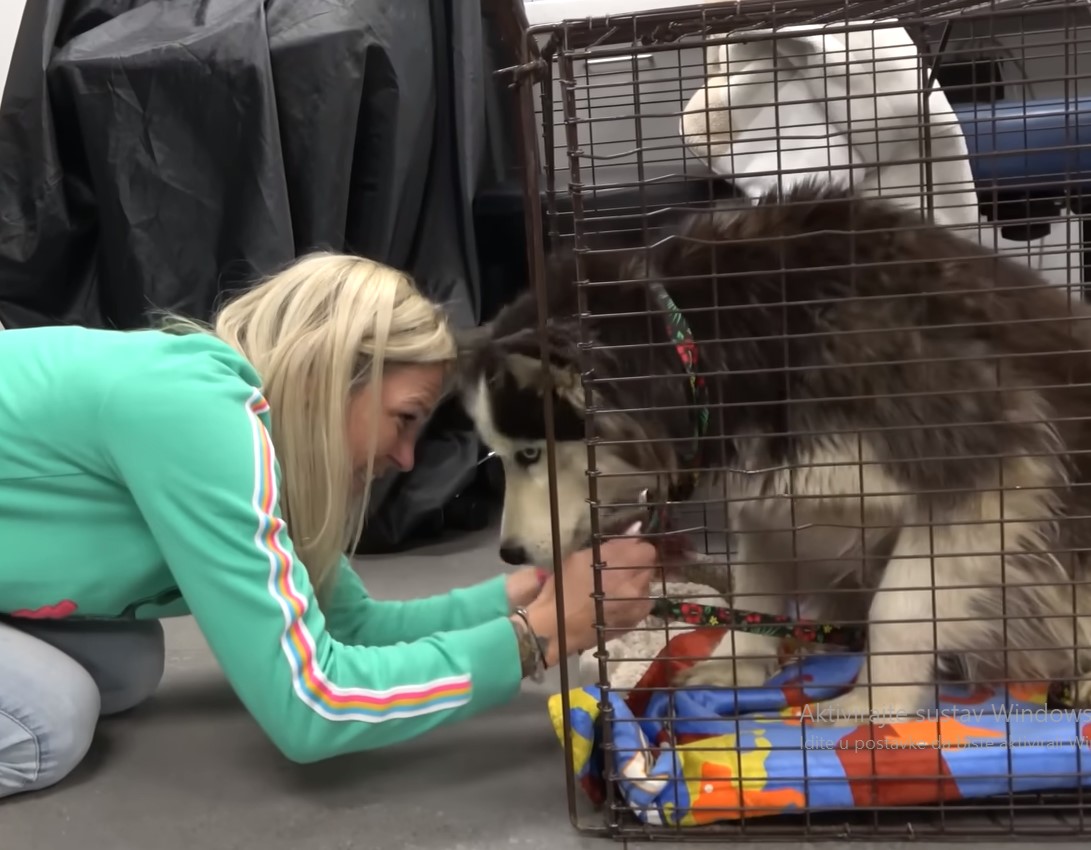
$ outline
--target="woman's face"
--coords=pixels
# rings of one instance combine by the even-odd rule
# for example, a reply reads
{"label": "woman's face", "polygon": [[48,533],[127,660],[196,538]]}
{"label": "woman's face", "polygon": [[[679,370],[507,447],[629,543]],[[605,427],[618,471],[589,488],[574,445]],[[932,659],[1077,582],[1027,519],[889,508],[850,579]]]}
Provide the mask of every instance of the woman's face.
{"label": "woman's face", "polygon": [[421,429],[438,402],[443,388],[444,368],[441,364],[398,366],[385,369],[380,391],[378,422],[373,421],[373,385],[369,384],[355,394],[349,403],[347,432],[356,485],[361,488],[366,479],[370,442],[374,434],[376,449],[374,476],[379,477],[391,469],[408,471],[413,467],[415,444]]}

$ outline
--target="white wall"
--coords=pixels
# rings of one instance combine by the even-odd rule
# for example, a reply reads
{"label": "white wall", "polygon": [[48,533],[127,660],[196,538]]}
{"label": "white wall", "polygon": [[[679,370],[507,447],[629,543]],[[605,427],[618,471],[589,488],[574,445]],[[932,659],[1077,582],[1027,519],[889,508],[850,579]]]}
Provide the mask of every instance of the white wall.
{"label": "white wall", "polygon": [[27,0],[0,0],[0,95],[5,86],[13,49],[19,26]]}
{"label": "white wall", "polygon": [[[15,41],[25,5],[28,0],[0,0],[0,95],[1,97],[6,83]],[[0,321],[0,331],[5,327]]]}
{"label": "white wall", "polygon": [[581,19],[591,16],[633,13],[669,7],[696,5],[700,0],[523,0],[529,24],[555,23],[570,19]]}

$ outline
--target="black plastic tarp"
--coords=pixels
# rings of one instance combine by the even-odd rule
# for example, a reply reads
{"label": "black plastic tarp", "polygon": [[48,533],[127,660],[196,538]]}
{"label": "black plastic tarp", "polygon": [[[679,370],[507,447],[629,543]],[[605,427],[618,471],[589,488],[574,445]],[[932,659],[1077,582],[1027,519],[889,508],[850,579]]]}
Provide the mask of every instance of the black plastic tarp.
{"label": "black plastic tarp", "polygon": [[[146,325],[149,308],[165,308],[205,318],[222,295],[317,247],[359,253],[410,271],[427,294],[445,304],[460,326],[478,323],[480,308],[471,201],[488,153],[485,105],[491,80],[478,0],[32,0],[25,11],[0,109],[0,321],[12,328],[62,323],[129,329]],[[369,534],[372,547],[397,546],[426,515],[445,503],[471,478],[480,446],[466,425],[446,417],[423,440],[414,472],[382,484]]]}

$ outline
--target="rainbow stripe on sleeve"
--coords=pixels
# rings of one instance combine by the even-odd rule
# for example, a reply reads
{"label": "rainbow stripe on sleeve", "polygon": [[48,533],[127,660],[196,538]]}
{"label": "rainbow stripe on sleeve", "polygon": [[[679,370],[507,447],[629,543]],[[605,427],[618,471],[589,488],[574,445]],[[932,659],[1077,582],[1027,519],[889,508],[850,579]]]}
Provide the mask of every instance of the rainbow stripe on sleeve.
{"label": "rainbow stripe on sleeve", "polygon": [[470,675],[445,677],[378,690],[339,686],[328,679],[317,660],[314,640],[305,622],[309,594],[301,592],[292,579],[297,563],[285,544],[285,523],[275,513],[278,502],[278,489],[275,471],[275,455],[269,432],[259,416],[269,412],[269,404],[257,390],[246,405],[254,428],[255,478],[252,504],[259,524],[253,542],[268,557],[270,566],[267,589],[283,611],[284,625],[280,643],[291,670],[294,690],[301,700],[319,715],[329,720],[377,723],[394,719],[416,717],[465,705],[471,698],[472,684]]}

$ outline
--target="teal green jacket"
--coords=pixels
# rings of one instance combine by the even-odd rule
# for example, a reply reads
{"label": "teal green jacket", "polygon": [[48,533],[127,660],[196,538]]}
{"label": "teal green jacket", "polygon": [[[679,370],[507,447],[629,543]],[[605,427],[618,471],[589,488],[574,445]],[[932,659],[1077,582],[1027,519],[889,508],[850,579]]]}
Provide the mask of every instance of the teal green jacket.
{"label": "teal green jacket", "polygon": [[192,614],[239,698],[278,748],[293,761],[307,762],[402,741],[509,700],[520,687],[520,664],[502,576],[476,586],[425,599],[402,602],[373,600],[345,558],[321,609],[279,511],[280,472],[271,440],[269,411],[256,370],[225,343],[207,334],[171,335],[156,331],[121,332],[54,327],[0,332],[0,613],[16,618],[143,619]]}

